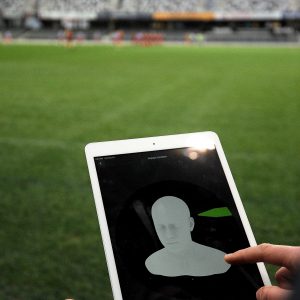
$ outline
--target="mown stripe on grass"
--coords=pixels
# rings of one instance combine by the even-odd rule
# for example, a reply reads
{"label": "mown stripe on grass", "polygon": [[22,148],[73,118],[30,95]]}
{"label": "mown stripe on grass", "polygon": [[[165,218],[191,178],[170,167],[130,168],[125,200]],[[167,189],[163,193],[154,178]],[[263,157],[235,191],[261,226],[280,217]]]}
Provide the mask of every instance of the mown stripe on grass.
{"label": "mown stripe on grass", "polygon": [[70,147],[74,148],[75,147],[80,148],[84,148],[85,145],[83,143],[68,141],[55,140],[43,139],[35,139],[15,138],[11,137],[13,138],[0,138],[0,144],[14,145],[17,146],[23,146],[44,147],[48,147],[65,149],[69,149]]}

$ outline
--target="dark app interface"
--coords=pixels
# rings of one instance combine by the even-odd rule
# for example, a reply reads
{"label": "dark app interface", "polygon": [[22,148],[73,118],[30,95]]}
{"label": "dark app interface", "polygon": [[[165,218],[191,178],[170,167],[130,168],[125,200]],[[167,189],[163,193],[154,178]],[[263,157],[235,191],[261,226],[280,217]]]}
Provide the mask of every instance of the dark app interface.
{"label": "dark app interface", "polygon": [[233,300],[248,299],[254,300],[257,288],[263,285],[260,274],[256,265],[247,265],[231,266],[224,261],[224,254],[249,246],[247,238],[216,150],[206,149],[181,148],[177,149],[99,157],[95,158],[95,162],[116,263],[123,300],[198,300],[229,299]]}

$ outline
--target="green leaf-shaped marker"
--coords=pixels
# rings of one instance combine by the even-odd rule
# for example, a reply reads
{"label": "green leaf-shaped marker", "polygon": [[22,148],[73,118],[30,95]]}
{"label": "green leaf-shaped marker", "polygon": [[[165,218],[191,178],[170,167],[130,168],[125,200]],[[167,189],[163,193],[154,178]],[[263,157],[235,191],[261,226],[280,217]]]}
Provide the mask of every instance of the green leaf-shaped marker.
{"label": "green leaf-shaped marker", "polygon": [[205,217],[214,217],[212,218],[225,217],[232,216],[232,214],[228,208],[229,207],[218,207],[220,208],[215,208],[198,214],[198,216]]}

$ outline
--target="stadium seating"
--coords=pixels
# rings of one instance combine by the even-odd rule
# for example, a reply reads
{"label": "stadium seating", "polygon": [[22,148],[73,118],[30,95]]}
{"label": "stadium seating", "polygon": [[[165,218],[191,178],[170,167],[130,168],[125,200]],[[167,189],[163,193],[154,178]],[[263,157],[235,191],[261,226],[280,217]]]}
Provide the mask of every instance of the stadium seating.
{"label": "stadium seating", "polygon": [[[186,1],[178,0],[40,0],[40,10],[45,11],[49,11],[68,12],[73,11],[82,13],[83,12],[95,12],[100,13],[105,12],[113,12],[118,11],[142,13],[151,13],[159,11],[170,12],[193,12],[201,11],[230,12],[264,13],[278,11],[294,11],[299,9],[300,5],[300,0],[270,0],[266,1],[250,0],[184,0]],[[3,0],[7,2],[22,2],[22,0]]]}
{"label": "stadium seating", "polygon": [[203,11],[204,7],[202,1],[196,0],[184,0],[186,1],[178,0],[140,0],[140,4],[139,6],[141,11],[149,13],[159,12],[163,11],[164,12],[190,12]]}
{"label": "stadium seating", "polygon": [[140,1],[138,0],[124,0],[121,2],[119,2],[118,9],[120,12],[127,13],[135,13],[140,12],[140,6],[139,8]]}
{"label": "stadium seating", "polygon": [[292,11],[296,10],[299,3],[299,1],[295,0],[270,0],[266,1],[248,0],[228,0],[224,1],[214,1],[213,11],[222,12],[231,12],[258,13],[279,12],[291,10]]}
{"label": "stadium seating", "polygon": [[44,16],[51,16],[55,15],[61,16],[65,15],[67,16],[71,14],[79,17],[83,15],[95,15],[95,17],[98,13],[105,12],[110,12],[116,9],[116,0],[39,0],[39,15]]}
{"label": "stadium seating", "polygon": [[20,0],[1,0],[0,3],[0,8],[4,17],[7,18],[19,18],[23,16],[24,15],[27,3],[26,2],[28,1]]}
{"label": "stadium seating", "polygon": [[265,1],[253,0],[167,0],[38,0],[0,0],[0,8],[4,17],[11,18],[17,18],[23,15],[29,7],[37,7],[39,16],[53,16],[57,15],[59,17],[71,15],[79,16],[86,15],[96,16],[105,13],[130,13],[134,14],[145,13],[151,14],[155,12],[195,12],[210,11],[224,13],[267,13],[289,11],[300,11],[300,0],[269,0]]}

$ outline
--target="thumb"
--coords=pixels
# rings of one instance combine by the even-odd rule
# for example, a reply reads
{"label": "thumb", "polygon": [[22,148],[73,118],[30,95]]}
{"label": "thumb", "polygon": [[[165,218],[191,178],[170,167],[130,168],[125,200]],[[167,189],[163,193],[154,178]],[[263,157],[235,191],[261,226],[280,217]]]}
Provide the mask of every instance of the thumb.
{"label": "thumb", "polygon": [[282,289],[276,286],[264,286],[257,291],[256,296],[257,300],[288,300],[291,293],[292,292],[284,289]]}

